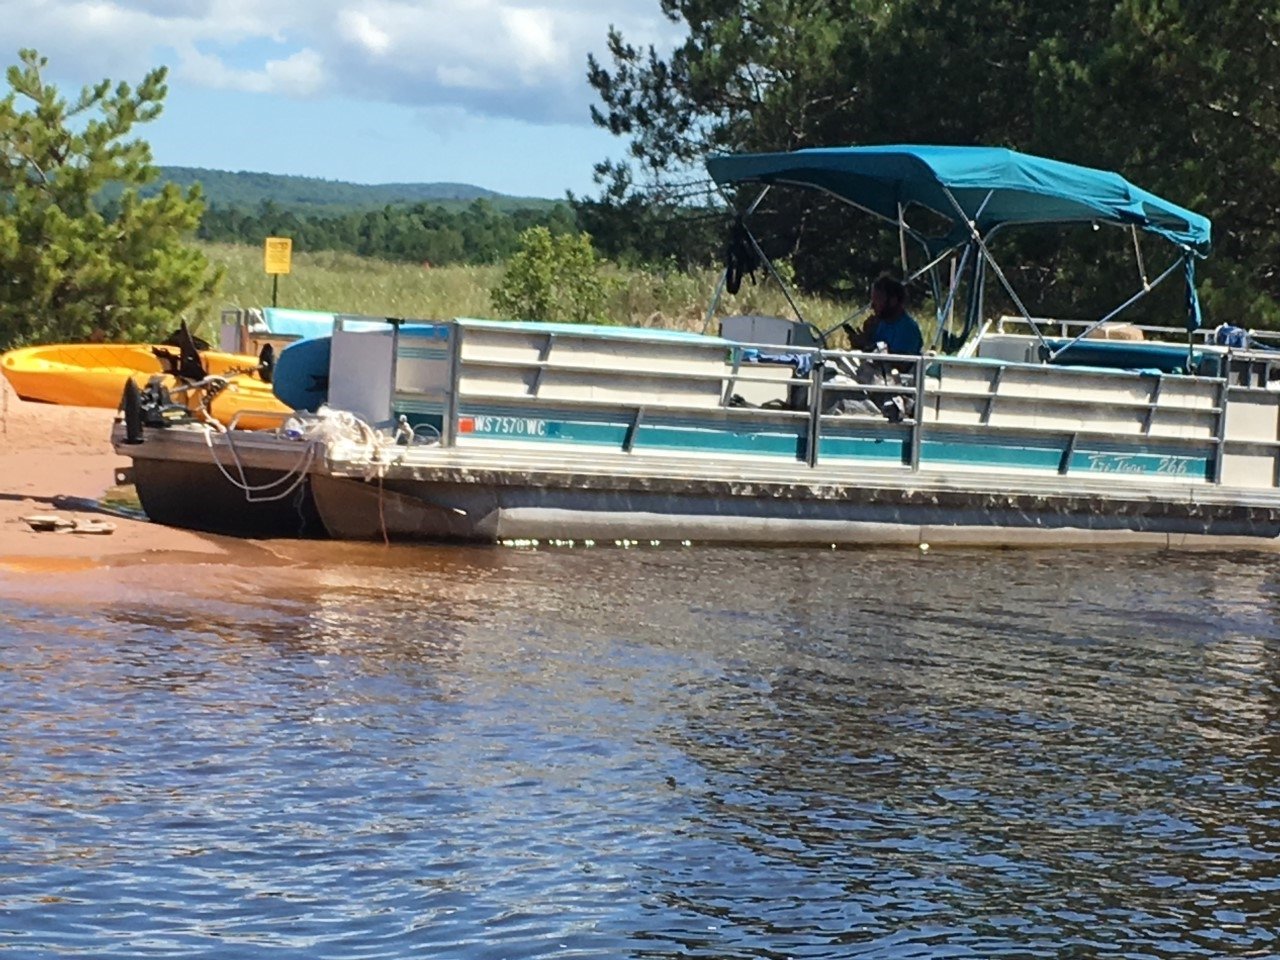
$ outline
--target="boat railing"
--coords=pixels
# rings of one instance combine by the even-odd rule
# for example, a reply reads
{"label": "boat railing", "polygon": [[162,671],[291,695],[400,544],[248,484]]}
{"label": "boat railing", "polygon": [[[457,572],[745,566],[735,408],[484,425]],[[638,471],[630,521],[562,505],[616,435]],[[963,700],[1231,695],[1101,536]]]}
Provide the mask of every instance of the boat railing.
{"label": "boat railing", "polygon": [[[821,349],[811,369],[810,402],[810,436],[806,446],[806,460],[811,468],[818,466],[824,431],[845,420],[850,414],[838,409],[838,405],[851,399],[865,408],[869,404],[873,416],[879,416],[882,423],[895,425],[893,429],[908,431],[905,463],[914,471],[919,470],[922,445],[922,425],[919,414],[923,407],[926,356]],[[838,368],[841,363],[854,365],[854,376],[827,378],[826,373],[833,364]],[[870,371],[871,376],[858,376],[865,371]]]}
{"label": "boat railing", "polygon": [[[1211,448],[1213,477],[1221,475],[1222,443],[1226,420],[1226,399],[1223,381],[1211,378],[1181,377],[1136,377],[1121,370],[1081,370],[1030,363],[994,362],[979,357],[923,356],[896,356],[883,359],[911,373],[898,384],[861,386],[860,390],[893,398],[911,393],[914,402],[903,409],[900,425],[911,432],[907,467],[919,471],[923,444],[930,434],[941,431],[1012,437],[1050,437],[1064,445],[1060,471],[1065,473],[1075,447],[1084,440],[1105,438],[1155,441],[1172,448]],[[809,463],[816,465],[823,430],[838,422],[825,398],[841,389],[815,376]],[[884,355],[823,351],[824,357],[845,357],[874,362]]]}
{"label": "boat railing", "polygon": [[[797,423],[802,435],[805,461],[816,466],[825,431],[856,417],[871,429],[910,436],[911,463],[917,463],[920,444],[914,414],[923,391],[922,357],[724,340],[634,340],[621,350],[615,340],[585,336],[533,335],[519,329],[485,328],[478,339],[468,327],[452,346],[451,388],[441,432],[446,446],[455,445],[467,429],[458,429],[459,417],[475,422],[466,412],[485,405],[508,412],[517,420],[551,408],[627,416],[631,420],[620,447],[628,453],[644,419],[700,412],[736,423],[746,421]],[[749,385],[770,399],[755,404],[739,395]],[[841,400],[849,401],[852,410],[835,409]]]}
{"label": "boat railing", "polygon": [[[1094,325],[1092,321],[1042,317],[1027,318],[1015,315],[1004,315],[994,319],[984,331],[999,334],[1033,334],[1032,324],[1046,337],[1073,338]],[[1123,328],[1136,329],[1149,339],[1166,342],[1187,343],[1188,332],[1185,326],[1171,326],[1120,321],[1112,321],[1098,329],[1100,339],[1106,339],[1105,331]],[[1280,349],[1280,331],[1249,329],[1250,341],[1264,348]],[[1216,331],[1214,327],[1202,327],[1190,333],[1192,341],[1198,346],[1212,347],[1223,346],[1215,342]]]}
{"label": "boat railing", "polygon": [[[449,372],[432,391],[409,394],[421,416],[435,410],[444,447],[498,442],[606,445],[625,455],[662,451],[673,456],[755,456],[766,447],[772,456],[787,456],[785,437],[795,438],[794,457],[809,465],[847,465],[866,455],[879,465],[918,471],[964,447],[978,469],[985,462],[977,452],[987,444],[1039,452],[1030,468],[1065,473],[1089,468],[1089,451],[1122,451],[1102,457],[1098,469],[1121,468],[1124,450],[1146,458],[1148,478],[1275,487],[1280,476],[1279,392],[1241,387],[1222,378],[1059,366],[990,357],[892,355],[718,339],[662,342],[583,337],[537,337],[488,329],[483,343],[465,330],[439,349]],[[759,437],[747,443],[670,445],[673,434]],[[568,424],[548,438],[519,432],[544,423]],[[854,377],[855,369],[886,371],[883,377]],[[750,386],[770,402],[745,400]],[[652,447],[656,430],[666,438]]]}
{"label": "boat railing", "polygon": [[[471,384],[459,384],[463,393],[474,396],[483,392],[495,398],[508,394],[478,390],[487,373],[516,375],[523,381],[527,398],[543,400],[554,376],[594,378],[622,391],[648,389],[655,383],[689,387],[704,386],[699,405],[733,407],[735,388],[743,383],[771,387],[783,392],[798,388],[803,394],[816,381],[831,388],[825,377],[834,374],[837,386],[852,389],[855,383],[830,364],[834,361],[894,363],[913,370],[919,357],[824,350],[812,347],[781,347],[777,344],[710,342],[709,362],[673,366],[665,357],[655,356],[638,361],[629,357],[603,363],[597,358],[567,360],[553,355],[549,345],[535,355],[483,355],[459,349],[459,380],[470,374]],[[857,389],[869,393],[905,394],[911,389],[889,384],[856,384]],[[650,395],[646,404],[655,407],[688,407],[688,395],[668,398]],[[790,407],[791,411],[808,411],[807,399]],[[776,411],[789,409],[777,404],[767,409]],[[795,362],[775,361],[785,355]],[[558,402],[573,402],[566,397],[557,397]]]}
{"label": "boat railing", "polygon": [[[903,440],[903,466],[919,471],[926,432],[938,428],[1019,434],[1044,419],[1053,426],[1040,428],[1056,435],[1108,432],[1106,425],[1090,431],[1086,422],[1093,411],[1104,406],[1118,419],[1138,417],[1143,424],[1125,432],[1159,436],[1167,421],[1180,417],[1201,421],[1221,414],[1217,407],[1182,414],[1166,412],[1179,404],[1170,389],[1161,401],[1145,397],[1130,401],[1115,394],[1119,383],[1130,380],[1123,372],[1100,372],[1098,379],[1118,378],[1116,388],[1098,387],[1099,396],[1046,395],[1046,387],[1036,386],[1033,397],[1018,395],[1015,377],[1002,377],[1005,368],[1021,368],[1038,380],[1081,382],[1078,373],[1032,364],[1008,364],[977,358],[883,354],[771,343],[732,343],[682,344],[677,357],[703,356],[686,369],[671,369],[656,355],[637,362],[626,349],[603,360],[569,350],[555,350],[549,337],[537,351],[467,350],[464,337],[456,346],[459,360],[454,394],[442,432],[448,446],[458,441],[457,419],[467,402],[488,402],[528,417],[552,403],[558,408],[602,413],[628,411],[630,424],[620,449],[630,453],[644,419],[686,411],[717,409],[734,422],[796,422],[802,432],[801,457],[812,467],[821,462],[824,437],[837,437],[854,431]],[[735,403],[737,389],[749,383],[772,391],[776,401],[762,404]],[[1219,430],[1217,422],[1189,428],[1178,422],[1165,432],[1174,444],[1186,433],[1211,436]],[[974,417],[947,416],[946,404],[982,408]],[[971,370],[994,380],[976,385],[973,377],[944,376],[945,371]],[[1020,418],[1007,413],[1018,406],[1033,409]],[[926,416],[926,394],[939,412]],[[856,377],[857,370],[882,372],[878,376]],[[1046,407],[1058,410],[1056,418],[1045,416]],[[1006,412],[1001,422],[994,419],[997,408]]]}
{"label": "boat railing", "polygon": [[[799,346],[743,342],[733,344],[729,373],[724,378],[724,402],[729,404],[738,383],[785,383],[790,387],[813,388],[817,395],[830,390],[855,390],[868,393],[905,394],[911,391],[899,384],[890,383],[887,371],[897,369],[903,377],[916,374],[920,356],[833,350],[825,347]],[[760,372],[766,369],[790,366],[794,372],[786,382]],[[860,372],[871,371],[872,375],[860,378]],[[808,408],[807,402],[800,406]]]}

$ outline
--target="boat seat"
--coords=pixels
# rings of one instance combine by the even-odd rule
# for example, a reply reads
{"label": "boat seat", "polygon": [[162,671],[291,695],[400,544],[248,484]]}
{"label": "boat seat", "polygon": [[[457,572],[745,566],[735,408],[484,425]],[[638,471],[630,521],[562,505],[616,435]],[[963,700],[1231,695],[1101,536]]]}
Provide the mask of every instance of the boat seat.
{"label": "boat seat", "polygon": [[[1073,342],[1061,339],[1049,339],[1041,350],[1041,358],[1052,365],[1065,366],[1087,366],[1096,368],[1153,371],[1169,374],[1187,372],[1190,358],[1190,372],[1203,376],[1220,376],[1220,357],[1198,350],[1189,351],[1183,345],[1145,341],[1093,340],[1086,339]],[[1064,351],[1050,359],[1049,351]]]}
{"label": "boat seat", "polygon": [[720,323],[720,337],[741,343],[804,347],[812,347],[818,344],[813,328],[805,322],[775,316],[755,315],[736,315],[724,317]]}

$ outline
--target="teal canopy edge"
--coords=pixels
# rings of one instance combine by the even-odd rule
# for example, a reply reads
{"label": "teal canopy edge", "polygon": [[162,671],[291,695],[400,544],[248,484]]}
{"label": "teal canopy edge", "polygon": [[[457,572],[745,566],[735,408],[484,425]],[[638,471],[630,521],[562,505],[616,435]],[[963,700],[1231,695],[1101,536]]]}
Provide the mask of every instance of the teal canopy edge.
{"label": "teal canopy edge", "polygon": [[1211,247],[1211,221],[1134,185],[1118,174],[993,147],[888,145],[806,149],[781,153],[717,155],[706,161],[709,174],[721,185],[755,182],[763,184],[790,184],[825,190],[896,223],[900,206],[918,204],[956,224],[943,243],[931,242],[933,247],[963,243],[969,234],[947,194],[949,190],[965,215],[984,235],[997,227],[1011,224],[1100,222],[1137,228],[1160,236],[1202,257]]}

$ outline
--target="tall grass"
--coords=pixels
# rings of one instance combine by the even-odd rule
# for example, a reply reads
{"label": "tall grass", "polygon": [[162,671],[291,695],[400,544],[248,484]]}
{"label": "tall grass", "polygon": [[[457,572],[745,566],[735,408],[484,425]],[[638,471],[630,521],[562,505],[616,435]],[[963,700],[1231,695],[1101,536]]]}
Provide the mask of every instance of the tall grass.
{"label": "tall grass", "polygon": [[[629,325],[694,330],[701,330],[708,318],[708,310],[715,305],[711,328],[717,318],[734,314],[795,317],[795,313],[776,281],[762,275],[756,280],[745,279],[736,295],[722,290],[716,299],[720,271],[704,270],[694,272],[645,269],[624,271],[613,268],[609,274],[614,284],[609,313],[616,322]],[[789,290],[802,317],[821,329],[835,326],[856,310],[829,300],[799,295],[797,291]]]}
{"label": "tall grass", "polygon": [[[279,278],[278,299],[279,306],[342,313],[427,319],[440,319],[461,316],[497,318],[489,294],[502,276],[502,266],[458,266],[430,267],[385,261],[332,252],[294,253],[291,273]],[[605,271],[611,291],[607,312],[609,322],[630,326],[701,330],[719,280],[719,272],[647,269],[625,270],[610,265]],[[190,318],[198,330],[216,332],[221,309],[270,305],[273,282],[263,271],[262,248],[227,244],[202,244],[202,250],[212,263],[226,270],[220,296]],[[794,315],[776,282],[762,278],[758,283],[746,279],[737,295],[722,295],[715,317],[733,314]],[[833,326],[854,311],[831,301],[802,296],[796,300],[805,318],[822,329]]]}
{"label": "tall grass", "polygon": [[[485,316],[491,313],[488,291],[502,273],[498,266],[466,266],[430,268],[325,251],[293,254],[290,274],[279,277],[278,298],[279,306],[344,313],[429,319],[457,316]],[[210,261],[226,270],[218,301],[207,306],[198,319],[215,324],[222,308],[270,305],[272,297],[272,278],[263,272],[262,250],[256,247],[205,243],[201,248]]]}

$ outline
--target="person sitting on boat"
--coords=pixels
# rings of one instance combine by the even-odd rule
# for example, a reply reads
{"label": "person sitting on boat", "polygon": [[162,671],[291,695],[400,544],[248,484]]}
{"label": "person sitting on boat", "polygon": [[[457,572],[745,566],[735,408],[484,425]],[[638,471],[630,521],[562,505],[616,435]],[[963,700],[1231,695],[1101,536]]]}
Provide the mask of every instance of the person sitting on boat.
{"label": "person sitting on boat", "polygon": [[[871,313],[858,331],[849,324],[844,325],[852,350],[895,355],[919,355],[923,349],[923,338],[919,325],[905,310],[907,295],[905,284],[888,274],[883,274],[871,285]],[[827,412],[839,414],[879,413],[896,422],[914,414],[914,399],[909,393],[889,392],[852,391],[841,396]],[[900,362],[891,360],[854,361],[854,378],[858,384],[881,386],[910,387],[910,380],[904,378]]]}
{"label": "person sitting on boat", "polygon": [[905,284],[888,274],[883,274],[873,282],[871,290],[871,313],[859,331],[845,325],[852,349],[865,351],[907,355],[920,354],[923,348],[923,337],[917,321],[906,312],[907,291]]}

